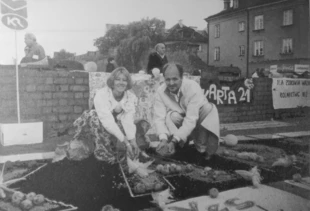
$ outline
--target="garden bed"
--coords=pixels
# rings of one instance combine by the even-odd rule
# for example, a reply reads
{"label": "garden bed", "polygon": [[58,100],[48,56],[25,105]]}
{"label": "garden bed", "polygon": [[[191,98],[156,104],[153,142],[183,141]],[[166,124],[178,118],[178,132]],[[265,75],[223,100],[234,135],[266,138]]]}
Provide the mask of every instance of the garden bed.
{"label": "garden bed", "polygon": [[[95,210],[99,210],[104,206],[108,204],[123,211],[136,211],[148,208],[153,207],[151,193],[151,189],[145,194],[139,194],[133,193],[134,186],[143,180],[135,176],[129,175],[126,167],[118,164],[110,165],[96,160],[93,155],[83,161],[70,161],[66,159],[56,163],[49,163],[46,165],[46,161],[34,161],[9,163],[6,168],[7,172],[7,178],[15,178],[29,174],[25,181],[21,181],[10,186],[10,188],[15,188],[24,193],[34,192],[38,194],[42,194],[46,197],[50,199],[72,205],[83,211]],[[144,185],[150,183],[154,184],[159,183],[164,183],[163,189],[170,187],[176,200],[180,200],[202,195],[208,195],[208,191],[212,188],[216,188],[221,191],[252,185],[251,181],[246,181],[235,173],[235,170],[250,170],[253,166],[258,166],[264,183],[282,180],[284,178],[290,178],[295,173],[301,173],[304,177],[310,173],[305,168],[297,163],[293,168],[271,168],[270,165],[273,160],[284,153],[288,154],[288,149],[292,150],[299,149],[298,147],[288,147],[284,144],[279,144],[273,143],[271,147],[269,144],[261,146],[250,144],[240,144],[235,148],[228,148],[237,152],[245,150],[251,152],[255,152],[262,156],[270,156],[265,165],[255,162],[222,155],[223,154],[213,156],[210,160],[205,160],[203,156],[195,150],[193,146],[178,150],[176,154],[168,158],[164,158],[157,155],[152,152],[148,152],[154,162],[149,168],[155,171],[149,178],[146,178]],[[169,173],[158,171],[158,165],[169,166]],[[32,174],[28,173],[41,166],[39,165],[45,165]],[[304,149],[299,151],[308,154]],[[181,171],[177,170],[179,165]],[[141,160],[142,163],[148,160]],[[220,148],[219,152],[224,149]],[[2,200],[1,203],[6,202]]]}

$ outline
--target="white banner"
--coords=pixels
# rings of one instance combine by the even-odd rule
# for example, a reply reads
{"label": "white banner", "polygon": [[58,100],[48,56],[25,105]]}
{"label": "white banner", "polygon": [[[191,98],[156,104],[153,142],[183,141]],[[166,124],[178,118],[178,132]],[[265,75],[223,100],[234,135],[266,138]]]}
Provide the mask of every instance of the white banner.
{"label": "white banner", "polygon": [[310,107],[310,79],[301,79],[281,78],[273,78],[272,89],[273,105],[274,109],[292,108],[301,107],[307,106]]}

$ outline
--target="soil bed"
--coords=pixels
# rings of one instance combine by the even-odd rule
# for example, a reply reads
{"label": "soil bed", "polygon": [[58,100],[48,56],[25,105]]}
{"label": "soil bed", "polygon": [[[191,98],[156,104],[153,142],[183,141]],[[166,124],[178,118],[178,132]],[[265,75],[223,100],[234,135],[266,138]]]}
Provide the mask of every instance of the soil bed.
{"label": "soil bed", "polygon": [[43,194],[48,198],[77,206],[81,211],[100,210],[105,205],[110,204],[121,210],[130,210],[135,211],[152,206],[150,197],[138,198],[134,198],[130,197],[128,190],[121,175],[119,167],[117,164],[113,165],[108,165],[95,159],[93,155],[83,161],[74,161],[64,160],[57,163],[51,163],[38,171],[34,174],[29,176],[26,181],[22,181],[11,186],[11,188],[18,188],[24,193],[33,192]]}
{"label": "soil bed", "polygon": [[[105,205],[109,204],[123,211],[136,211],[153,207],[151,195],[147,195],[142,197],[131,197],[118,164],[111,165],[98,161],[92,156],[82,161],[70,161],[66,159],[57,163],[50,163],[35,173],[29,176],[26,181],[22,181],[11,186],[11,188],[17,188],[25,193],[33,192],[42,194],[48,198],[77,206],[82,211],[98,211]],[[295,173],[300,173],[304,176],[309,174],[308,168],[299,164],[293,168],[271,168],[270,165],[277,157],[284,153],[289,155],[297,151],[305,154],[309,153],[309,147],[302,150],[296,145],[289,144],[273,141],[273,144],[259,142],[252,144],[239,144],[235,149],[231,148],[228,150],[255,152],[261,156],[265,156],[267,160],[266,165],[262,165],[262,163],[237,159],[234,157],[223,156],[222,154],[213,156],[210,160],[205,160],[203,155],[197,152],[193,146],[188,146],[182,149],[178,149],[176,154],[168,158],[159,157],[151,151],[147,151],[155,160],[154,164],[150,167],[155,170],[157,165],[176,164],[183,168],[190,164],[194,167],[192,171],[182,172],[167,175],[163,174],[158,174],[159,177],[165,177],[175,188],[173,194],[177,200],[180,200],[202,195],[207,195],[210,188],[216,188],[220,191],[251,185],[251,181],[246,181],[234,173],[235,170],[248,170],[257,165],[261,171],[261,175],[264,179],[261,183],[267,183],[281,180],[284,178],[290,178]],[[200,173],[205,167],[210,167],[213,171],[205,177],[202,177]],[[128,180],[132,188],[137,181],[133,179]],[[157,181],[157,176],[153,181]]]}

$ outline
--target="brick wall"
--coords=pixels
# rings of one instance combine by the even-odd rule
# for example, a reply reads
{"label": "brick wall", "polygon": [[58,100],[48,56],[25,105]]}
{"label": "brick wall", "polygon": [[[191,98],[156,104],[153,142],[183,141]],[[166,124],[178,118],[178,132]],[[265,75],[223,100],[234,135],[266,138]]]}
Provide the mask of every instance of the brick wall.
{"label": "brick wall", "polygon": [[[88,83],[88,73],[78,72],[71,73],[67,71],[42,71],[20,68],[19,73],[20,99],[20,108],[21,122],[25,122],[44,121],[44,136],[46,137],[49,132],[55,130],[60,131],[67,125],[72,124],[75,119],[86,109],[88,108],[89,88]],[[17,123],[16,81],[15,66],[0,66],[0,84],[1,88],[0,97],[0,123]]]}
{"label": "brick wall", "polygon": [[[44,125],[44,135],[46,138],[50,131],[61,131],[73,123],[74,120],[81,115],[84,110],[88,109],[89,89],[89,82],[88,73],[78,72],[71,73],[66,71],[42,71],[26,69],[20,69],[19,79],[20,91],[21,122],[26,122],[43,121]],[[253,91],[252,102],[248,104],[218,106],[219,114],[221,123],[267,120],[279,117],[294,117],[300,114],[300,110],[294,109],[286,109],[275,112],[272,103],[272,90],[271,92],[272,79],[266,78],[258,78],[253,80],[255,87]],[[0,66],[0,84],[1,88],[0,97],[0,123],[17,123],[16,88],[15,79],[15,68],[12,66]]]}

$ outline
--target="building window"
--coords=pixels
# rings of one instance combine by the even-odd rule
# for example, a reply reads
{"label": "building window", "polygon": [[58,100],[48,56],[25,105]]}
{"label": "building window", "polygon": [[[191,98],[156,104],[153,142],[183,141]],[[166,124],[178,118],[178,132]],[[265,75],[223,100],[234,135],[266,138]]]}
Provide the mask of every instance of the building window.
{"label": "building window", "polygon": [[214,33],[215,38],[221,37],[220,36],[220,25],[218,24],[216,25],[215,26],[215,35]]}
{"label": "building window", "polygon": [[245,47],[246,46],[243,45],[239,46],[239,54],[240,56],[244,56],[245,54]]}
{"label": "building window", "polygon": [[286,38],[288,39],[283,39],[282,42],[282,54],[289,54],[293,53],[293,45],[292,38]]}
{"label": "building window", "polygon": [[241,32],[245,30],[245,22],[239,22],[239,32]]}
{"label": "building window", "polygon": [[254,29],[256,30],[260,30],[264,29],[264,16],[262,15],[258,15],[260,16],[255,16],[255,24]]}
{"label": "building window", "polygon": [[233,8],[235,8],[235,9],[239,7],[239,0],[233,0]]}
{"label": "building window", "polygon": [[263,47],[264,49],[263,41],[255,41],[254,44],[254,56],[262,56],[263,54]]}
{"label": "building window", "polygon": [[220,48],[219,47],[215,47],[214,50],[214,59],[215,61],[219,61],[220,59]]}
{"label": "building window", "polygon": [[293,10],[289,9],[291,10],[285,10],[283,13],[283,26],[292,25],[293,23]]}

